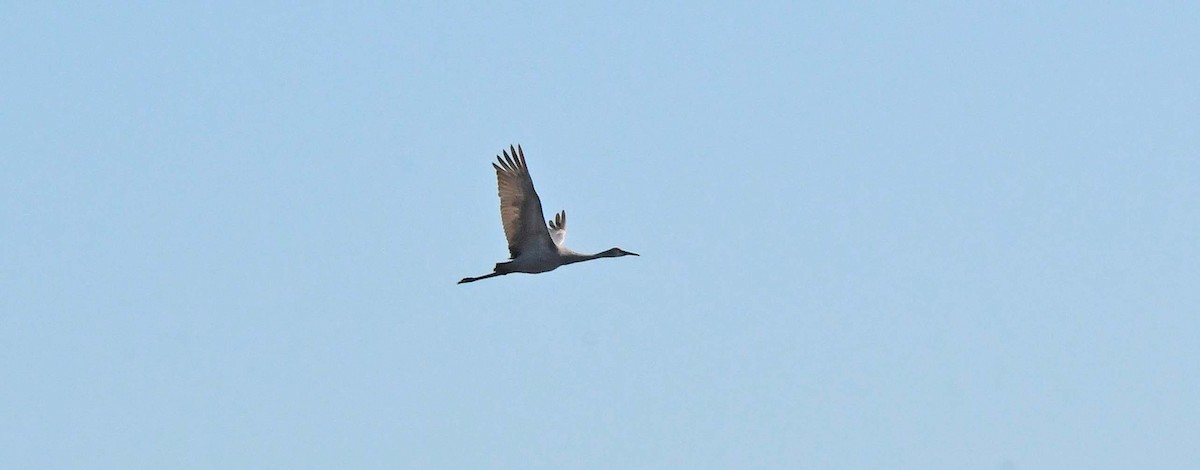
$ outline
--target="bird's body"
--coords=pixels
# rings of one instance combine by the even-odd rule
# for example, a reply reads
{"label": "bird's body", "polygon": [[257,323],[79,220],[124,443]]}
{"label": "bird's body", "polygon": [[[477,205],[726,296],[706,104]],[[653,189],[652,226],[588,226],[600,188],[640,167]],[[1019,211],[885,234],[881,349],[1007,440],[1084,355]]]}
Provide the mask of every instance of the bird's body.
{"label": "bird's body", "polygon": [[555,218],[544,225],[541,204],[528,171],[522,149],[510,147],[510,151],[502,151],[503,157],[497,156],[498,164],[493,164],[497,174],[501,219],[508,245],[511,259],[507,262],[497,263],[492,273],[477,277],[469,277],[459,280],[459,284],[516,272],[525,273],[539,273],[551,271],[562,265],[606,257],[615,257],[638,254],[614,248],[592,255],[580,254],[565,247],[566,221],[565,210],[555,214]]}

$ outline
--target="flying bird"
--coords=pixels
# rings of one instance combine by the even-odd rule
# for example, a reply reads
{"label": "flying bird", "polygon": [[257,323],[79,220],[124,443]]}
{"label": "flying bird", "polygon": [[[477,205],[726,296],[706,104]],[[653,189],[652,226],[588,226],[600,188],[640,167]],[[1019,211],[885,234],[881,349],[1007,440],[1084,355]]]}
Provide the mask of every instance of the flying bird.
{"label": "flying bird", "polygon": [[566,232],[566,211],[556,213],[554,219],[543,225],[543,211],[520,146],[514,148],[510,145],[509,151],[502,150],[503,157],[497,156],[498,163],[492,163],[497,175],[501,219],[511,260],[495,264],[494,272],[477,277],[465,277],[458,284],[471,282],[516,272],[525,273],[539,273],[551,271],[563,265],[601,258],[607,258],[638,254],[615,248],[589,255],[575,252],[567,248],[564,243]]}

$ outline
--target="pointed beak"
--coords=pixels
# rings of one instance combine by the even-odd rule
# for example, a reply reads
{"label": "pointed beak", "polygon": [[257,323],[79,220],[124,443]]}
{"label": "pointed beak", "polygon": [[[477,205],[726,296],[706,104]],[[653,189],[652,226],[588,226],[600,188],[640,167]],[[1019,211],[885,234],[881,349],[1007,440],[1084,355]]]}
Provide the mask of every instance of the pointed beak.
{"label": "pointed beak", "polygon": [[626,251],[627,254],[635,256],[640,256],[639,254],[631,252]]}

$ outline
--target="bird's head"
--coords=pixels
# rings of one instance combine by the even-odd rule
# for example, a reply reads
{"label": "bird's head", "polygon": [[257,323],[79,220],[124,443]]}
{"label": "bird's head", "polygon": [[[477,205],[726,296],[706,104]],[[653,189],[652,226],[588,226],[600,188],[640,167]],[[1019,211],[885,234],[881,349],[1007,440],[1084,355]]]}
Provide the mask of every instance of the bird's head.
{"label": "bird's head", "polygon": [[635,256],[641,256],[636,253],[626,251],[615,247],[602,252],[598,255],[601,257],[618,257],[630,255]]}

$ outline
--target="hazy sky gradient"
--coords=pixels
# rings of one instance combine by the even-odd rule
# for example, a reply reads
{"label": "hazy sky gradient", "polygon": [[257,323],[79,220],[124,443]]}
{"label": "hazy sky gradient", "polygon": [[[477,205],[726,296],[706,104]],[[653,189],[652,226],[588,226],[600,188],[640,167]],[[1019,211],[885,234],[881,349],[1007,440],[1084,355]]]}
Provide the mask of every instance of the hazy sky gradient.
{"label": "hazy sky gradient", "polygon": [[[94,468],[1192,468],[1200,456],[1200,8],[1193,2],[1068,3],[676,3],[570,6],[522,3],[332,4],[70,4],[8,4],[0,23],[0,468]],[[546,212],[568,210],[570,247],[587,253],[617,245],[643,255],[455,285],[506,258],[491,158],[513,142],[522,144]]]}

